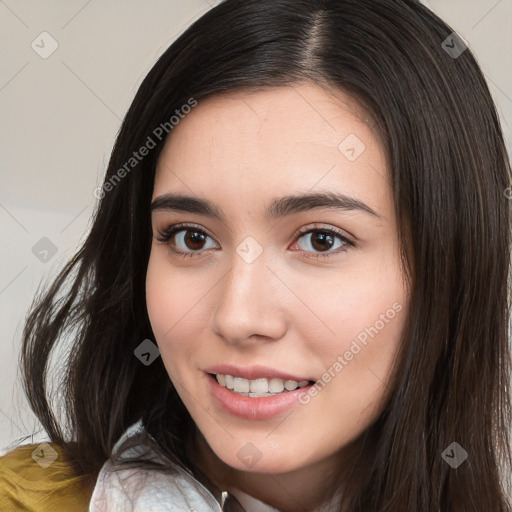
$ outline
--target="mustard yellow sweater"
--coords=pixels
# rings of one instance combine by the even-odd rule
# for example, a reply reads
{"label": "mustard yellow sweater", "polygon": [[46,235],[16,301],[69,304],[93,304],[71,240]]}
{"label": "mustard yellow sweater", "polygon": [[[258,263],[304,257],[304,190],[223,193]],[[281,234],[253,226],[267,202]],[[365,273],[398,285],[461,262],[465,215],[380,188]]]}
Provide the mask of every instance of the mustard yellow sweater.
{"label": "mustard yellow sweater", "polygon": [[75,477],[64,457],[64,453],[58,445],[54,444],[46,445],[46,455],[40,445],[22,445],[0,458],[0,512],[88,512],[91,492],[86,489],[83,477]]}

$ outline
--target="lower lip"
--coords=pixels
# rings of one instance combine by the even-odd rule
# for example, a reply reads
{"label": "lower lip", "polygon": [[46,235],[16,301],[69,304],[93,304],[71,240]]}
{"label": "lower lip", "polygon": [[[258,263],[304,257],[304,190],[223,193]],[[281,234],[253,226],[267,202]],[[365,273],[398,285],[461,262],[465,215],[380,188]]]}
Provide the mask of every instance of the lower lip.
{"label": "lower lip", "polygon": [[237,394],[220,385],[217,381],[215,376],[207,374],[210,389],[214,397],[223,410],[232,415],[242,418],[252,420],[264,420],[276,417],[292,408],[294,406],[301,403],[297,400],[302,393],[307,393],[313,384],[291,391],[285,392],[267,397],[249,397]]}

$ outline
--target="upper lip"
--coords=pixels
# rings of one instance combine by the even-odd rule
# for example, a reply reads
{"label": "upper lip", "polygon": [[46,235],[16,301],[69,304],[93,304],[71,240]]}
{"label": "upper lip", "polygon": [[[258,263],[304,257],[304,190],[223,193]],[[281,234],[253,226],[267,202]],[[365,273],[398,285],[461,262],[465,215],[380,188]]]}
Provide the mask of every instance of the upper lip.
{"label": "upper lip", "polygon": [[273,368],[260,365],[242,367],[229,364],[220,364],[208,368],[204,370],[208,373],[215,374],[230,375],[236,377],[240,377],[248,380],[252,380],[262,378],[278,378],[284,380],[293,380],[297,382],[315,380],[302,376],[302,377]]}

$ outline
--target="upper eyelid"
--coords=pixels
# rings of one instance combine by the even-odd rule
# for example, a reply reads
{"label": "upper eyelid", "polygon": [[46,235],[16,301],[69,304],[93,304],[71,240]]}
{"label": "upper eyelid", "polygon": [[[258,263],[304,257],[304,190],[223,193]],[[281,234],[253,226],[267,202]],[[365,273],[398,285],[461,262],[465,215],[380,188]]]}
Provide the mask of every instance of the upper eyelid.
{"label": "upper eyelid", "polygon": [[[346,231],[338,227],[332,226],[320,225],[322,224],[317,222],[310,226],[301,227],[294,231],[294,239],[305,236],[305,235],[315,231],[326,231],[334,233],[334,235],[346,239],[350,244],[355,244],[354,237],[346,232]],[[194,229],[202,232],[214,240],[214,237],[203,227],[197,224],[184,222],[176,222],[178,223],[171,224],[158,232],[162,235],[171,230],[174,237],[178,232]]]}
{"label": "upper eyelid", "polygon": [[342,236],[353,242],[355,238],[345,230],[336,226],[332,226],[322,225],[322,223],[314,223],[314,225],[309,227],[303,227],[296,230],[296,234],[306,234],[312,231],[331,231],[340,236]]}
{"label": "upper eyelid", "polygon": [[[175,223],[161,229],[157,229],[156,232],[160,237],[164,237],[168,232],[172,232],[172,237],[176,236],[176,234],[182,231],[192,230],[194,229],[201,232],[205,234],[213,240],[214,240],[214,237],[208,233],[208,231],[201,226],[193,224],[187,223],[183,223]],[[155,238],[159,239],[159,237],[154,234]]]}

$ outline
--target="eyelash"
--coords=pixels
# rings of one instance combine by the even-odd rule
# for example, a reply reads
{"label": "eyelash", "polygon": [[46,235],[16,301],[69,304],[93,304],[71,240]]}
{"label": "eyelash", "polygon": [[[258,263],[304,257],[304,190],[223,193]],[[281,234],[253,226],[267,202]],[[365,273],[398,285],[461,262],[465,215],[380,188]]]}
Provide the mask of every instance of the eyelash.
{"label": "eyelash", "polygon": [[[201,256],[203,251],[199,251],[185,252],[174,248],[169,242],[175,234],[181,231],[194,231],[205,235],[209,237],[209,235],[197,226],[183,223],[172,225],[162,231],[159,231],[156,239],[160,242],[168,246],[170,251],[179,256],[184,257],[190,256],[191,257]],[[335,236],[345,244],[336,251],[332,252],[318,253],[315,255],[306,257],[318,258],[325,258],[344,252],[351,247],[355,247],[354,243],[342,234],[342,232],[335,228],[320,228],[315,225],[313,228],[301,228],[296,235],[295,240],[299,239],[303,236],[310,233],[320,232]]]}

